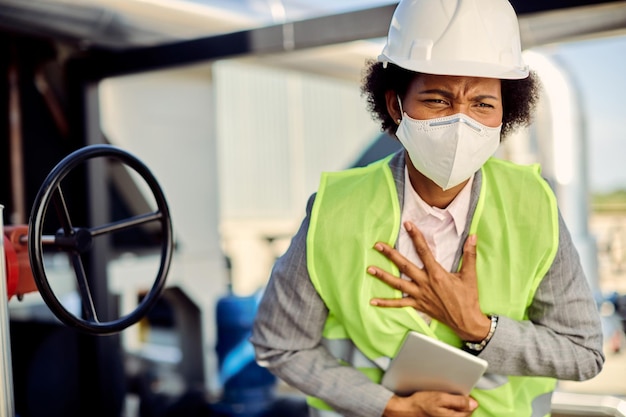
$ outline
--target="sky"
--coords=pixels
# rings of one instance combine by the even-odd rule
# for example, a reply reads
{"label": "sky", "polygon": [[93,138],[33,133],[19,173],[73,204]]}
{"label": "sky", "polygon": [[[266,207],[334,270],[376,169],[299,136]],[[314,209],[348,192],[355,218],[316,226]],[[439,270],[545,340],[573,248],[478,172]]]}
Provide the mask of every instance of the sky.
{"label": "sky", "polygon": [[579,94],[586,119],[588,138],[589,163],[588,167],[590,188],[596,192],[608,192],[618,189],[626,189],[626,34],[624,36],[585,41],[561,45],[557,51],[557,55],[565,65],[580,88]]}

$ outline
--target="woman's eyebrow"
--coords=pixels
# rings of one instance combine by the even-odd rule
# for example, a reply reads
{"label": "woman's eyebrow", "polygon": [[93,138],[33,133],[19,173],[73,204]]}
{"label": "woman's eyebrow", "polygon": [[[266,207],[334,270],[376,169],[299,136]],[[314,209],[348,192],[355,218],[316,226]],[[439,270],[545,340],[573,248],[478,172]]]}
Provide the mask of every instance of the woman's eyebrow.
{"label": "woman's eyebrow", "polygon": [[[454,99],[454,94],[448,90],[438,89],[429,89],[427,90],[423,90],[418,93],[421,94],[437,94],[449,99]],[[486,99],[499,100],[499,98],[493,95],[487,94],[480,94],[473,97],[472,96],[472,100],[477,101],[485,100]]]}
{"label": "woman's eyebrow", "polygon": [[478,95],[473,98],[474,101],[481,101],[485,99],[492,99],[497,101],[499,98],[495,96],[486,94],[481,94],[483,95]]}
{"label": "woman's eyebrow", "polygon": [[421,94],[437,94],[450,99],[454,97],[454,96],[450,91],[441,89],[430,89],[426,90],[423,90],[418,93]]}

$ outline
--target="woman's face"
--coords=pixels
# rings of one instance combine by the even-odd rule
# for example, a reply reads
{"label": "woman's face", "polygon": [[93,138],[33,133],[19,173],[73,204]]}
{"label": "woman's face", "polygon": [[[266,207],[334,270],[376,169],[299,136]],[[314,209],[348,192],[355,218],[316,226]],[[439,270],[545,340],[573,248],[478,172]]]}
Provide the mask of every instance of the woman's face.
{"label": "woman's face", "polygon": [[[412,119],[425,120],[462,113],[487,126],[496,127],[502,123],[503,112],[501,90],[501,83],[500,79],[457,76],[420,74],[411,81],[401,104],[402,111],[407,113]],[[397,120],[402,118],[398,98],[393,91],[389,91],[386,97],[388,110],[393,118]]]}

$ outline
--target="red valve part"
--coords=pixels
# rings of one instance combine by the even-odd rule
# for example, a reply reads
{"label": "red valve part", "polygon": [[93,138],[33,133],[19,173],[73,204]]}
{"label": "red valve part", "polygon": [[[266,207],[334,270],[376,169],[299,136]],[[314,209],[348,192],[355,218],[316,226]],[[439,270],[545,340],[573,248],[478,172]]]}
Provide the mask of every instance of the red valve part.
{"label": "red valve part", "polygon": [[5,253],[7,277],[7,291],[9,299],[15,295],[20,296],[27,293],[38,291],[33,276],[29,259],[28,246],[25,238],[28,234],[28,225],[5,225],[3,230],[4,238]]}

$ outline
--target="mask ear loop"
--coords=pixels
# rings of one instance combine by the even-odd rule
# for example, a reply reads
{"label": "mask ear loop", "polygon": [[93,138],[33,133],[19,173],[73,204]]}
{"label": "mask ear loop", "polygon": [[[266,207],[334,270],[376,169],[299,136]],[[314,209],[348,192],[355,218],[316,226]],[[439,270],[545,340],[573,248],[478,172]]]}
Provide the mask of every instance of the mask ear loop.
{"label": "mask ear loop", "polygon": [[[401,114],[401,116],[404,115],[403,109],[402,106],[401,100],[398,94],[396,96],[398,101],[399,107]],[[398,118],[397,120],[396,118],[396,123],[399,125],[402,120],[402,118]]]}

